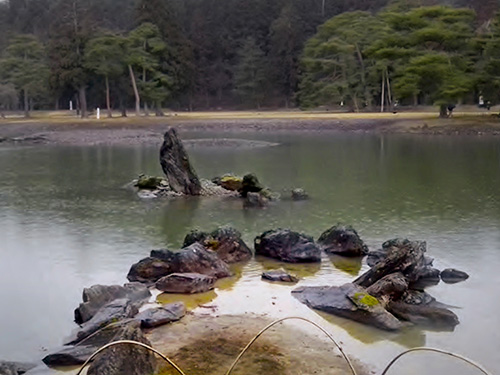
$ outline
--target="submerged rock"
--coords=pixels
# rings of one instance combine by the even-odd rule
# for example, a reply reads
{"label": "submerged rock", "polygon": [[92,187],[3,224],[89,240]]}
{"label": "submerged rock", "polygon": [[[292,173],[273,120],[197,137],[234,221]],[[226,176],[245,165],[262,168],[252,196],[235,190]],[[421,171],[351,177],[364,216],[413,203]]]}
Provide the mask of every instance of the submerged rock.
{"label": "submerged rock", "polygon": [[451,284],[466,280],[469,278],[469,275],[465,272],[451,268],[450,268],[443,270],[440,275],[442,281],[446,283]]}
{"label": "submerged rock", "polygon": [[36,367],[37,365],[32,363],[22,362],[0,361],[0,375],[19,375],[23,374]]}
{"label": "submerged rock", "polygon": [[[112,347],[98,355],[94,360],[89,367],[87,374],[91,375],[150,375],[155,373],[157,365],[154,354],[145,348],[129,344],[122,344]],[[122,327],[120,332],[116,337],[115,341],[122,340],[130,340],[140,342],[151,347],[151,344],[141,331],[139,322],[133,322]]]}
{"label": "submerged rock", "polygon": [[292,200],[297,201],[310,199],[308,194],[304,189],[300,188],[296,188],[292,190],[291,195]]}
{"label": "submerged rock", "polygon": [[284,270],[282,269],[278,269],[280,270],[274,270],[263,272],[261,277],[265,280],[276,282],[280,282],[295,283],[299,281],[299,279],[295,276],[288,273]]}
{"label": "submerged rock", "polygon": [[255,238],[254,243],[256,254],[274,258],[285,262],[294,263],[302,263],[321,262],[321,252],[314,242],[312,237],[289,230],[279,229],[264,232],[263,234]]}
{"label": "submerged rock", "polygon": [[357,257],[366,255],[368,252],[368,248],[361,239],[355,229],[350,226],[345,226],[337,225],[325,231],[319,238],[318,243],[322,249],[329,253],[331,253],[346,256],[352,256]]}
{"label": "submerged rock", "polygon": [[164,134],[164,141],[160,150],[160,163],[168,181],[169,185],[173,191],[189,195],[199,195],[201,191],[201,184],[196,174],[189,161],[188,155],[183,146],[179,138],[175,129],[171,128]]}
{"label": "submerged rock", "polygon": [[81,324],[91,319],[99,309],[108,303],[116,299],[123,298],[127,298],[137,305],[138,307],[147,301],[151,296],[151,294],[147,287],[140,283],[128,283],[123,286],[115,285],[95,285],[89,288],[84,288],[82,298],[84,302],[75,310],[74,314],[76,323]]}
{"label": "submerged rock", "polygon": [[303,287],[295,289],[292,293],[295,298],[312,308],[379,328],[384,330],[393,331],[399,330],[402,326],[401,322],[384,308],[380,302],[374,297],[368,294],[365,289],[357,285],[349,283],[338,287],[333,286],[313,287]]}
{"label": "submerged rock", "polygon": [[215,277],[205,275],[197,273],[176,273],[163,277],[156,282],[155,287],[162,292],[173,293],[181,293],[186,294],[201,293],[213,289],[216,279]]}
{"label": "submerged rock", "polygon": [[185,306],[181,301],[176,303],[168,304],[164,306],[149,309],[142,312],[138,314],[135,318],[136,320],[140,321],[142,328],[153,328],[176,321],[180,320],[184,316],[186,312]]}
{"label": "submerged rock", "polygon": [[431,327],[449,329],[453,330],[455,326],[459,324],[458,317],[451,311],[445,308],[432,306],[433,305],[415,305],[409,304],[399,301],[390,301],[387,307],[390,312],[397,317],[402,320],[408,321],[415,324]]}
{"label": "submerged rock", "polygon": [[248,192],[245,197],[244,200],[244,207],[247,208],[255,207],[258,208],[263,208],[268,206],[269,204],[269,199],[263,195],[259,193],[253,192]]}

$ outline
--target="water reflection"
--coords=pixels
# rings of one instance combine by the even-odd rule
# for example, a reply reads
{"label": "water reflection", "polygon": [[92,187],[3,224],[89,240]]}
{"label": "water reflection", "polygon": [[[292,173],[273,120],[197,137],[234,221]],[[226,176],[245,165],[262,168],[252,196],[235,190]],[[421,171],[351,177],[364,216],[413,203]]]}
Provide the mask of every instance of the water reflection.
{"label": "water reflection", "polygon": [[363,257],[346,257],[333,254],[328,256],[329,259],[336,268],[352,276],[357,276],[361,270],[362,266]]}
{"label": "water reflection", "polygon": [[321,268],[321,263],[292,263],[280,262],[280,261],[262,256],[256,256],[255,259],[262,268],[263,271],[268,271],[282,268],[289,273],[293,274],[299,278],[306,278],[314,276]]}

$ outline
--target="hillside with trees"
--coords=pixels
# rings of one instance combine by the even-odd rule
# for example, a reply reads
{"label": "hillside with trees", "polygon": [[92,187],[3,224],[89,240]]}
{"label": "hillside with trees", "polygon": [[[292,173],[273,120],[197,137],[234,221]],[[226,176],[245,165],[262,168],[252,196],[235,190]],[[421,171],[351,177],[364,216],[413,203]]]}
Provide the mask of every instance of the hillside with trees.
{"label": "hillside with trees", "polygon": [[500,8],[497,0],[272,0],[19,0],[0,1],[0,110],[22,109],[27,117],[32,109],[68,108],[70,100],[85,118],[89,108],[102,107],[111,116],[112,110],[120,109],[123,115],[131,108],[138,113],[162,115],[162,107],[179,110],[299,107],[303,108],[344,106],[346,110],[360,111],[394,107],[395,103],[411,105],[430,104],[442,106],[463,102],[475,103],[480,95],[495,103],[499,101],[500,65],[500,18],[494,16]]}

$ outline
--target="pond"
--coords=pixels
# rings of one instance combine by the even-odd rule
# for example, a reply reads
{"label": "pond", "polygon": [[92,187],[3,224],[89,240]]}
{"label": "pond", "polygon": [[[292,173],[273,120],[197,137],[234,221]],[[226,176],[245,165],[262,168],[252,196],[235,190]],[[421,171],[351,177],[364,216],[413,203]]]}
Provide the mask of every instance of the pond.
{"label": "pond", "polygon": [[[346,352],[370,365],[378,372],[394,356],[409,347],[432,346],[460,353],[481,363],[492,372],[500,372],[500,364],[496,358],[500,344],[498,287],[500,280],[500,145],[498,138],[474,138],[332,133],[258,134],[183,133],[184,138],[236,137],[275,142],[279,145],[264,148],[196,147],[189,150],[192,163],[201,177],[209,178],[228,172],[239,174],[255,172],[264,184],[284,195],[293,187],[304,187],[313,198],[305,202],[280,201],[263,210],[243,209],[240,200],[215,198],[141,200],[123,186],[140,173],[161,175],[157,146],[109,146],[79,147],[45,146],[0,148],[0,226],[1,230],[0,261],[0,347],[1,359],[30,360],[43,357],[51,348],[59,346],[74,327],[72,311],[80,303],[82,288],[97,284],[125,283],[129,267],[155,248],[179,248],[186,233],[193,228],[211,230],[220,225],[231,225],[241,231],[246,242],[252,246],[254,237],[271,228],[289,228],[317,237],[325,230],[339,222],[353,225],[372,251],[379,248],[383,241],[397,237],[424,240],[437,268],[455,267],[470,273],[470,280],[454,285],[440,284],[427,290],[440,301],[452,305],[461,322],[453,332],[438,332],[412,328],[396,334],[384,332],[349,321],[314,312],[294,299],[289,292],[296,286],[275,285],[260,280],[261,270],[283,265],[256,258],[237,271],[237,277],[220,282],[214,292],[186,300],[191,309],[200,303],[217,306],[217,314],[260,313],[270,317],[301,316],[312,319],[326,328],[344,344]],[[324,255],[321,266],[288,266],[302,278],[298,285],[342,285],[367,268],[366,264]],[[457,374],[473,374],[472,370],[432,354],[416,354],[397,365],[393,373],[418,374],[424,369]]]}

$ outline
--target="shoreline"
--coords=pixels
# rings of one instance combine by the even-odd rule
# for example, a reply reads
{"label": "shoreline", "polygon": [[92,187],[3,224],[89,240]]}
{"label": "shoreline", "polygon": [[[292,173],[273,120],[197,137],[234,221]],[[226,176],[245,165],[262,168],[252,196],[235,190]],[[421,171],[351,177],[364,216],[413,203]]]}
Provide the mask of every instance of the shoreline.
{"label": "shoreline", "polygon": [[433,135],[496,136],[500,135],[500,119],[495,115],[473,115],[461,113],[449,119],[439,119],[435,113],[363,114],[341,114],[327,113],[311,114],[287,113],[281,115],[274,113],[256,113],[252,119],[249,113],[235,113],[196,114],[160,117],[139,118],[135,117],[106,119],[98,120],[94,119],[80,120],[70,118],[18,120],[0,120],[0,145],[37,144],[46,144],[83,146],[90,145],[122,145],[157,144],[168,127],[176,127],[180,133],[199,132],[215,132],[231,134],[240,134],[260,132],[272,133],[289,132],[310,133],[337,132],[377,134],[404,134]]}

